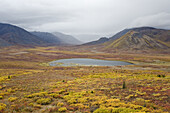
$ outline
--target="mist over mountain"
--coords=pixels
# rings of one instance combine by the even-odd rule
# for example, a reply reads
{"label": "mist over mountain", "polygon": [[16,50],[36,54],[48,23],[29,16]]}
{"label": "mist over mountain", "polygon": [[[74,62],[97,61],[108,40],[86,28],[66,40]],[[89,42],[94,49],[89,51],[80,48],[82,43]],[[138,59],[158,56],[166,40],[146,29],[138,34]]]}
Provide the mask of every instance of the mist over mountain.
{"label": "mist over mountain", "polygon": [[31,32],[32,34],[38,37],[40,37],[38,38],[46,42],[47,43],[54,44],[54,45],[63,43],[59,38],[52,34],[47,32],[40,32],[34,31],[36,32]]}
{"label": "mist over mountain", "polygon": [[64,43],[74,45],[78,45],[83,43],[74,37],[70,35],[67,35],[63,33],[57,32],[52,33],[57,37]]}
{"label": "mist over mountain", "polygon": [[81,41],[81,42],[86,43],[100,39],[98,38],[102,36],[95,34],[78,34],[73,36],[75,36],[75,37]]}

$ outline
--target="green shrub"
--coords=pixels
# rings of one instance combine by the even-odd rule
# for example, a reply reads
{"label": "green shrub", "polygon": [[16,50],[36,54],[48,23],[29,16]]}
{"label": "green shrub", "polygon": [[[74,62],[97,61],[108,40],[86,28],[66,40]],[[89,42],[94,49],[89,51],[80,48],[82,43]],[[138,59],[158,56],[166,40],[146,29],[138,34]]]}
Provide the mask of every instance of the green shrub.
{"label": "green shrub", "polygon": [[165,75],[159,75],[161,74],[157,75],[157,77],[163,77],[164,79]]}
{"label": "green shrub", "polygon": [[9,79],[12,77],[9,75],[8,78]]}
{"label": "green shrub", "polygon": [[126,88],[126,84],[124,80],[123,83],[123,84],[122,88],[125,89]]}

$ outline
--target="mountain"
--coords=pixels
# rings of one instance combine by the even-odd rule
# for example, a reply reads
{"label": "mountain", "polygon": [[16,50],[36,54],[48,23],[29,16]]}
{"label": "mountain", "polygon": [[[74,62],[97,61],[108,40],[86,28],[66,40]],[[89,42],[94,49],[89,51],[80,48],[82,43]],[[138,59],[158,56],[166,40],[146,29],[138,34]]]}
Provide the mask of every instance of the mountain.
{"label": "mountain", "polygon": [[74,37],[70,35],[68,35],[58,32],[54,32],[53,34],[57,37],[64,43],[72,45],[78,45],[83,43]]}
{"label": "mountain", "polygon": [[109,41],[104,43],[105,47],[105,49],[114,49],[112,48],[121,49],[132,49],[136,50],[145,49],[166,49],[170,48],[170,30],[156,29],[157,28],[147,27],[141,27],[139,28],[135,28],[123,30],[123,31],[119,33],[120,35],[117,34],[112,37],[111,37]]}
{"label": "mountain", "polygon": [[19,27],[12,25],[8,24],[0,23],[0,47],[5,46],[20,45],[41,45],[45,44],[45,42],[41,40],[37,37],[33,35],[27,31]]}
{"label": "mountain", "polygon": [[[80,41],[79,41],[73,37],[68,35],[65,35],[60,33],[55,33],[55,36],[54,34],[46,32],[29,32],[25,30],[22,28],[12,25],[8,24],[0,23],[0,47],[8,46],[19,45],[37,46],[48,46],[61,45],[76,44],[80,44]],[[57,37],[56,34],[57,34],[59,35]]]}
{"label": "mountain", "polygon": [[30,33],[32,33],[32,34],[38,37],[39,37],[40,40],[44,41],[48,44],[54,45],[58,45],[63,44],[63,41],[62,40],[51,33],[45,32],[39,32],[35,31]]}
{"label": "mountain", "polygon": [[108,38],[104,37],[100,38],[99,40],[90,42],[83,44],[81,45],[92,45],[101,44],[109,40]]}
{"label": "mountain", "polygon": [[113,36],[111,37],[107,40],[103,42],[101,40],[99,43],[99,40],[87,43],[86,45],[92,45],[100,48],[100,46],[105,49],[102,50],[111,50],[118,49],[131,50],[135,50],[152,49],[169,49],[170,47],[170,30],[159,29],[151,27],[139,27],[137,28],[126,29],[119,32]]}

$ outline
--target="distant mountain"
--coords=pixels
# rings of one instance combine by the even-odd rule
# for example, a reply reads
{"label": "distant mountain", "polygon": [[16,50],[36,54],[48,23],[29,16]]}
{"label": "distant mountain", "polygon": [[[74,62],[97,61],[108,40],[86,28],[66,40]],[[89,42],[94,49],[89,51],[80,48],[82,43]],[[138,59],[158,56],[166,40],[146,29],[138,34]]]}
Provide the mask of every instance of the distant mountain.
{"label": "distant mountain", "polygon": [[27,31],[19,27],[12,25],[8,24],[0,23],[0,47],[5,46],[20,45],[42,45],[46,43],[47,42],[45,42],[41,40],[37,37],[33,35]]}
{"label": "distant mountain", "polygon": [[38,37],[39,37],[40,40],[44,41],[48,44],[54,45],[58,45],[63,44],[63,41],[62,40],[51,33],[45,32],[40,32],[34,31],[36,32],[31,32],[32,34]]}
{"label": "distant mountain", "polygon": [[170,48],[170,30],[156,29],[157,28],[147,27],[142,27],[138,28],[126,29],[120,32],[109,39],[110,40],[104,43],[105,47],[105,49],[115,49],[113,48],[120,49],[140,49],[166,49]]}
{"label": "distant mountain", "polygon": [[92,45],[101,44],[109,40],[108,38],[104,37],[100,38],[99,40],[90,42],[83,44],[84,45]]}
{"label": "distant mountain", "polygon": [[57,37],[64,43],[72,45],[76,45],[81,44],[83,43],[74,37],[70,35],[68,35],[58,32],[54,32],[53,34]]}

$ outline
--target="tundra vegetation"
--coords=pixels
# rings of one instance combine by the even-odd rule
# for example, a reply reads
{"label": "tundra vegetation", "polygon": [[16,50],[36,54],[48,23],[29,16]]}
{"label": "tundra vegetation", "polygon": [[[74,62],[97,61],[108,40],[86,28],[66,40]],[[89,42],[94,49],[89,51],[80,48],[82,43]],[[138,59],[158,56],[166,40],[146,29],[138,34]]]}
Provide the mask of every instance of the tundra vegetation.
{"label": "tundra vegetation", "polygon": [[[47,113],[60,112],[76,112],[113,113],[143,113],[147,112],[160,113],[166,113],[170,112],[170,102],[169,98],[170,90],[170,55],[168,54],[136,53],[116,53],[94,52],[89,49],[81,47],[38,47],[32,48],[10,47],[0,49],[0,112],[8,113],[9,112],[36,112],[38,113],[43,112]],[[115,66],[111,67],[105,66],[85,66],[63,67],[52,67],[48,65],[48,62],[63,58],[91,58],[113,60],[118,60],[131,62],[137,65],[121,66]]]}

